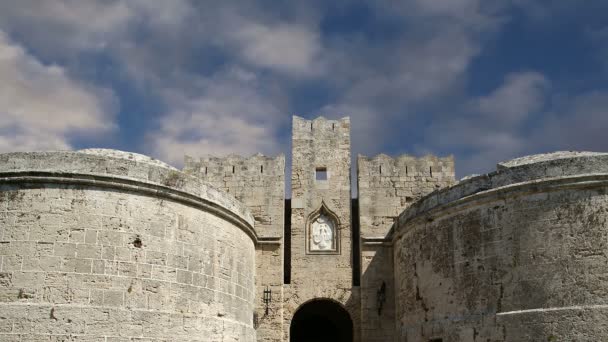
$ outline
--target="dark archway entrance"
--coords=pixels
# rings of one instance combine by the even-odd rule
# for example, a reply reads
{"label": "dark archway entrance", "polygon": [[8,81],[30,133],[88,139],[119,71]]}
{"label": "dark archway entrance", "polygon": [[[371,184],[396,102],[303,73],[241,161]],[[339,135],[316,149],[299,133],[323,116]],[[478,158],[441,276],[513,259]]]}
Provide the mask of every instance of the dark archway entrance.
{"label": "dark archway entrance", "polygon": [[290,328],[290,342],[353,342],[353,324],[349,314],[340,304],[329,300],[315,300],[302,305],[295,314],[292,320]]}

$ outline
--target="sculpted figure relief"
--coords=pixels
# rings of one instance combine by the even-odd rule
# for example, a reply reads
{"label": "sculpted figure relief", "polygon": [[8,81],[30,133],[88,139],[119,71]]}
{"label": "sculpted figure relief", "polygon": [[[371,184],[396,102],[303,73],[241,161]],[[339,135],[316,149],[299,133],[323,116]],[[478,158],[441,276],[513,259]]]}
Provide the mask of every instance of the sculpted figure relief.
{"label": "sculpted figure relief", "polygon": [[331,250],[335,249],[334,244],[334,231],[333,223],[325,215],[321,215],[312,223],[311,228],[311,237],[310,249],[319,251],[326,250]]}

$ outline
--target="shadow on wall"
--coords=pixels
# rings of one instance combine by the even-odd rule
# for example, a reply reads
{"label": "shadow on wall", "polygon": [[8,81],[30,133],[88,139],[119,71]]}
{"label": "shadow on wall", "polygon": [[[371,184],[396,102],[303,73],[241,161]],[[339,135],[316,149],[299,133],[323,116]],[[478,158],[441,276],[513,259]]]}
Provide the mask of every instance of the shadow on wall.
{"label": "shadow on wall", "polygon": [[361,341],[372,342],[394,341],[395,317],[395,305],[392,250],[389,246],[383,243],[368,243],[364,242],[361,247],[362,270],[360,287],[361,297]]}

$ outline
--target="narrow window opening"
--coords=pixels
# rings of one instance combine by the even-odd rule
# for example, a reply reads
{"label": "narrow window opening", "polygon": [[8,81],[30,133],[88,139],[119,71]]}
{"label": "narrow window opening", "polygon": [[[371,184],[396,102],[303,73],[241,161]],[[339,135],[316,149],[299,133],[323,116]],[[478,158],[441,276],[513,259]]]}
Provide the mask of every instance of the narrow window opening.
{"label": "narrow window opening", "polygon": [[205,167],[205,175],[209,174],[208,173],[208,169],[209,168]]}
{"label": "narrow window opening", "polygon": [[262,164],[260,167],[260,173],[262,173],[262,175],[264,171],[263,166]]}
{"label": "narrow window opening", "polygon": [[335,123],[332,123],[332,131],[335,131]]}
{"label": "narrow window opening", "polygon": [[382,165],[380,165],[379,168],[379,173],[382,174]]}
{"label": "narrow window opening", "polygon": [[310,128],[312,132],[313,129],[313,124],[311,121]]}
{"label": "narrow window opening", "polygon": [[406,173],[406,177],[408,174],[408,167],[407,165],[405,169]]}
{"label": "narrow window opening", "polygon": [[323,167],[317,167],[315,171],[315,179],[318,181],[323,181],[328,179],[327,170],[327,168]]}
{"label": "narrow window opening", "polygon": [[433,175],[432,170],[432,166],[429,166],[429,173],[432,178]]}
{"label": "narrow window opening", "polygon": [[234,175],[235,171],[235,166],[232,166],[232,172]]}

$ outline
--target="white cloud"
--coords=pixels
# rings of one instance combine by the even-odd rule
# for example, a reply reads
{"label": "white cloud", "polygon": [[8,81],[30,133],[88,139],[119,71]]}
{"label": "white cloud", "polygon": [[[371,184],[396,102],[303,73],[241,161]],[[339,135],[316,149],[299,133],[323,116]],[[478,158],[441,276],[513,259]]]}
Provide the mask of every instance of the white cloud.
{"label": "white cloud", "polygon": [[473,101],[473,107],[479,111],[485,117],[496,121],[497,124],[516,124],[520,123],[524,120],[532,113],[537,112],[542,109],[545,101],[545,96],[549,83],[542,74],[535,72],[522,72],[507,75],[502,85],[487,96],[481,97]]}
{"label": "white cloud", "polygon": [[0,28],[9,33],[17,33],[28,40],[40,53],[59,55],[68,55],[76,50],[103,49],[112,41],[119,38],[121,34],[125,32],[128,23],[132,18],[132,12],[125,2],[96,0],[87,1],[69,0],[51,0],[45,1],[21,0],[17,3],[13,2],[0,2]]}
{"label": "white cloud", "polygon": [[576,150],[599,151],[608,151],[608,141],[605,137],[608,126],[608,90],[597,90],[571,97],[567,97],[555,103],[552,110],[543,121],[543,125],[538,131],[531,144],[547,150]]}
{"label": "white cloud", "polygon": [[426,146],[430,146],[443,150],[461,150],[470,151],[465,157],[459,160],[459,172],[464,174],[477,173],[492,171],[497,162],[510,159],[527,153],[533,150],[532,140],[535,138],[526,134],[522,129],[522,125],[533,117],[542,117],[547,100],[546,91],[550,83],[542,74],[531,71],[510,74],[505,77],[502,84],[488,94],[472,99],[460,108],[455,108],[451,115],[436,119],[427,131],[425,140]]}
{"label": "white cloud", "polygon": [[320,57],[322,48],[320,42],[319,33],[314,29],[302,25],[280,24],[268,26],[257,23],[249,23],[242,26],[235,31],[232,37],[237,43],[241,54],[248,63],[262,67],[300,76],[318,75],[323,66]]}
{"label": "white cloud", "polygon": [[[547,106],[546,99],[553,88],[543,75],[533,72],[507,74],[502,84],[482,96],[472,98],[466,93],[470,67],[509,17],[508,6],[519,6],[529,18],[542,16],[542,12],[565,13],[563,7],[521,0],[405,0],[400,2],[381,0],[370,2],[372,29],[368,31],[370,23],[341,31],[342,22],[329,23],[327,4],[320,1],[292,2],[269,7],[258,1],[244,1],[237,4],[223,1],[79,0],[23,0],[15,3],[0,2],[0,27],[28,51],[16,64],[28,65],[28,60],[38,64],[15,70],[39,70],[25,92],[14,82],[5,85],[5,95],[11,91],[37,98],[37,105],[26,102],[28,113],[64,112],[71,116],[69,120],[57,120],[42,128],[36,115],[0,124],[0,135],[6,140],[6,132],[11,132],[11,139],[26,147],[31,131],[22,131],[27,127],[36,127],[40,139],[49,145],[68,147],[67,131],[104,130],[103,124],[109,122],[103,93],[76,78],[96,80],[98,75],[116,77],[121,85],[133,86],[141,97],[151,97],[161,107],[156,129],[141,133],[150,153],[179,165],[183,154],[270,153],[287,152],[279,131],[288,127],[290,112],[306,108],[302,115],[352,116],[354,152],[376,153],[392,147],[403,134],[425,135],[411,127],[429,126],[422,150],[430,152],[460,150],[471,156],[464,162],[470,170],[493,165],[495,161],[530,151],[531,138],[526,135],[531,121],[539,121]],[[567,114],[555,110],[545,133],[548,137],[567,121]],[[98,57],[112,69],[106,75],[90,60]],[[332,3],[332,13],[350,9],[350,2]],[[44,91],[49,83],[58,84],[50,94]],[[339,30],[329,33],[324,30],[336,23]],[[70,113],[62,107],[82,109]],[[589,113],[577,107],[572,112]],[[598,43],[604,35],[596,34]]]}
{"label": "white cloud", "polygon": [[0,104],[0,151],[64,149],[70,148],[69,135],[81,133],[95,134],[107,131],[114,127],[111,114],[113,99],[111,93],[82,84],[69,78],[63,68],[53,65],[43,65],[21,47],[12,42],[0,30]]}
{"label": "white cloud", "polygon": [[[476,33],[468,29],[465,24],[453,20],[449,23],[438,20],[433,20],[438,25],[428,32],[405,33],[399,39],[375,42],[363,38],[352,41],[341,41],[327,48],[332,48],[331,65],[328,69],[332,71],[331,75],[342,89],[333,102],[320,109],[321,113],[340,111],[339,115],[349,115],[353,117],[353,145],[359,150],[355,152],[374,153],[381,152],[391,137],[397,137],[403,133],[403,128],[415,119],[418,109],[423,106],[433,106],[456,93],[460,93],[465,84],[467,72],[473,60],[481,52],[481,43]],[[402,14],[402,20],[407,21],[410,16],[418,15],[417,20],[430,20],[436,13],[429,14],[423,10],[413,11]],[[390,8],[380,10],[390,11]]]}
{"label": "white cloud", "polygon": [[281,150],[277,135],[277,128],[284,124],[285,114],[279,94],[265,94],[266,90],[258,89],[264,86],[253,73],[233,68],[219,73],[210,79],[199,80],[203,85],[198,96],[189,97],[171,90],[166,90],[164,96],[170,110],[161,117],[159,130],[149,133],[147,139],[151,144],[151,153],[161,159],[181,166],[184,154],[198,156],[206,154],[223,155],[232,153],[244,155],[260,152],[273,155]]}

